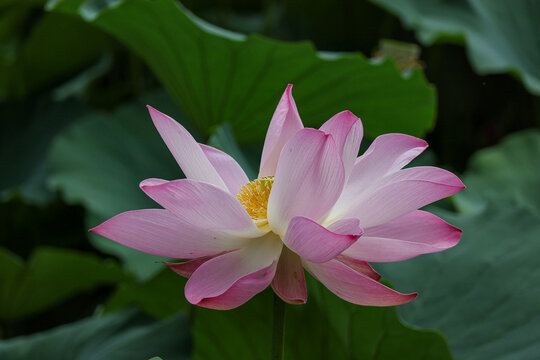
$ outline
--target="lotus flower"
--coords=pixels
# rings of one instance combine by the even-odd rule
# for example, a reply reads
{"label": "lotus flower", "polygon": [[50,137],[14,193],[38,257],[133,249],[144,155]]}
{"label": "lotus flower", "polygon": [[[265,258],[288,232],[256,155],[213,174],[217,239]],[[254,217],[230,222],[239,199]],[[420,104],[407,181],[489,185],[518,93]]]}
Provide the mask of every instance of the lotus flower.
{"label": "lotus flower", "polygon": [[175,272],[189,279],[185,287],[185,296],[190,303],[212,309],[231,309],[241,305],[269,286],[286,302],[297,304],[307,302],[304,269],[336,295],[353,304],[376,306],[392,306],[412,301],[418,294],[402,294],[378,283],[380,277],[368,263],[401,261],[422,254],[442,251],[457,244],[462,232],[430,213],[418,209],[428,204],[452,195],[465,187],[453,173],[434,167],[416,167],[401,169],[429,146],[424,140],[401,134],[388,134],[377,137],[362,156],[357,157],[363,132],[361,120],[348,111],[338,113],[317,129],[303,127],[289,85],[283,95],[272,118],[265,140],[258,179],[251,181],[233,158],[218,149],[196,142],[186,129],[166,115],[148,106],[155,126],[187,178],[176,180],[146,179],[139,185],[146,194],[164,208],[129,211],[118,215],[91,230],[124,245],[147,253],[191,261],[166,264]]}

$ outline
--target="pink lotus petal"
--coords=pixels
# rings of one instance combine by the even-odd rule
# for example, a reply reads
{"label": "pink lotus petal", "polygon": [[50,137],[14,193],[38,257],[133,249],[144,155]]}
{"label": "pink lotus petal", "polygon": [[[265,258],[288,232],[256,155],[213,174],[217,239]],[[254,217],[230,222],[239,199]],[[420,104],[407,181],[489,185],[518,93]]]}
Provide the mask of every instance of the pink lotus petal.
{"label": "pink lotus petal", "polygon": [[213,298],[223,294],[239,280],[244,277],[269,266],[275,261],[276,264],[281,251],[282,244],[275,235],[271,234],[264,237],[250,241],[244,248],[224,254],[207,261],[199,267],[191,276],[186,285],[185,292],[187,300],[193,304],[198,304],[203,300],[207,298]]}
{"label": "pink lotus petal", "polygon": [[353,244],[362,234],[362,230],[357,219],[350,219],[343,223],[347,223],[339,227],[343,234],[330,231],[311,219],[300,216],[293,217],[289,224],[285,235],[282,239],[285,245],[301,257],[307,260],[318,263],[328,261],[336,257]]}
{"label": "pink lotus petal", "polygon": [[289,139],[298,131],[304,127],[297,110],[295,102],[292,96],[292,89],[293,85],[289,83],[275,111],[268,129],[266,136],[261,159],[261,163],[258,178],[275,175],[279,157],[282,150]]}
{"label": "pink lotus petal", "polygon": [[443,251],[456,245],[460,239],[462,231],[430,213],[418,210],[407,214],[384,224],[366,229],[364,235],[354,244],[343,253],[346,255],[358,259],[374,262],[388,262],[405,260],[423,254]]}
{"label": "pink lotus petal", "polygon": [[291,304],[305,304],[307,300],[307,292],[303,268],[301,260],[299,256],[291,251],[287,247],[283,247],[279,260],[274,278],[272,282],[272,287],[275,293],[284,301]]}
{"label": "pink lotus petal", "polygon": [[354,270],[363,274],[377,281],[380,280],[381,277],[367,262],[356,259],[342,254],[335,259],[343,263]]}
{"label": "pink lotus petal", "polygon": [[361,157],[356,160],[350,180],[351,185],[357,186],[363,188],[370,186],[373,182],[381,178],[396,172],[401,169],[425,150],[428,146],[427,142],[418,138],[403,134],[385,134],[376,138],[365,153]]}
{"label": "pink lotus petal", "polygon": [[403,304],[412,301],[418,294],[403,294],[395,291],[381,284],[372,278],[354,270],[338,260],[334,259],[324,263],[312,263],[304,260],[304,265],[309,272],[335,294],[346,301],[359,305],[370,306],[393,306]]}
{"label": "pink lotus petal", "polygon": [[271,282],[276,270],[276,260],[271,265],[246,276],[243,277],[237,281],[227,290],[222,294],[215,297],[205,298],[195,305],[207,308],[218,310],[227,310],[235,308],[242,305],[256,295],[266,289]]}
{"label": "pink lotus petal", "polygon": [[262,236],[264,233],[257,228],[248,214],[235,197],[228,192],[210,184],[186,179],[176,180],[156,185],[150,185],[156,182],[153,178],[151,183],[145,181],[141,182],[141,188],[149,197],[174,214],[180,219],[202,229],[225,231],[229,234],[241,237],[250,238]]}
{"label": "pink lotus petal", "polygon": [[245,240],[228,236],[218,232],[202,229],[182,221],[167,210],[155,209],[146,209],[121,213],[90,230],[124,245],[143,252],[166,257],[177,258],[192,258],[218,254],[245,245]]}
{"label": "pink lotus petal", "polygon": [[139,185],[144,184],[144,186],[155,186],[164,184],[169,182],[170,181],[166,180],[155,178],[150,178],[143,180]]}
{"label": "pink lotus petal", "polygon": [[188,279],[196,269],[204,263],[209,260],[214,258],[224,253],[219,253],[221,254],[211,256],[207,256],[180,263],[172,263],[162,262],[179,275]]}
{"label": "pink lotus petal", "polygon": [[353,233],[361,235],[363,234],[363,230],[360,226],[360,221],[356,218],[343,218],[327,226],[327,229],[332,232],[343,235],[347,235]]}
{"label": "pink lotus petal", "polygon": [[249,182],[248,177],[238,163],[229,155],[213,147],[202,144],[200,145],[204,153],[225,183],[231,194],[236,196],[243,185]]}
{"label": "pink lotus petal", "polygon": [[436,201],[454,194],[465,187],[458,177],[448,171],[438,168],[425,166],[405,169],[388,176],[362,193],[346,212],[346,216],[359,217],[361,226],[365,228],[377,226]]}
{"label": "pink lotus petal", "polygon": [[326,133],[332,135],[339,153],[341,154],[345,170],[345,177],[347,178],[351,172],[358,154],[363,134],[363,129],[362,124],[359,118],[349,111],[342,111],[331,118],[322,125],[320,129]]}
{"label": "pink lotus petal", "polygon": [[165,143],[188,179],[192,179],[209,183],[224,189],[228,189],[225,184],[214,167],[205,155],[200,146],[186,129],[173,119],[150,106],[147,106],[154,124]]}
{"label": "pink lotus petal", "polygon": [[352,202],[371,186],[385,177],[398,171],[426,149],[428,145],[424,140],[403,134],[385,134],[376,138],[365,153],[357,159],[351,173],[340,197],[328,216],[329,219],[336,219],[343,215],[345,209],[349,208]]}
{"label": "pink lotus petal", "polygon": [[319,219],[328,212],[339,196],[343,187],[344,179],[344,170],[340,155],[331,136],[321,131],[313,129],[301,129],[285,146],[281,154],[268,204],[268,220],[273,231],[280,236],[284,235],[290,220],[295,216],[304,216],[315,220]]}

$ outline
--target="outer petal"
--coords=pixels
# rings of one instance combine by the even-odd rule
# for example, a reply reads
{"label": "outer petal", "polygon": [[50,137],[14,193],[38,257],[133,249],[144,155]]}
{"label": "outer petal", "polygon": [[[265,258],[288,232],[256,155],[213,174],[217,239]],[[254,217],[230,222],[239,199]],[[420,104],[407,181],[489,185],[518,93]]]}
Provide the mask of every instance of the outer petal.
{"label": "outer petal", "polygon": [[384,224],[366,229],[364,235],[354,244],[343,253],[353,258],[374,262],[388,262],[405,260],[423,254],[442,251],[456,245],[460,239],[462,231],[430,213],[418,210],[410,213]]}
{"label": "outer petal", "polygon": [[276,270],[276,262],[274,262],[269,266],[243,277],[236,282],[226,291],[222,294],[218,296],[210,298],[205,298],[196,304],[199,306],[219,310],[228,310],[242,305],[256,295],[264,290],[271,282]]}
{"label": "outer petal", "polygon": [[230,192],[234,195],[238,194],[240,188],[249,182],[248,177],[238,163],[229,155],[217,149],[207,145],[199,144],[207,158],[225,183]]}
{"label": "outer petal", "polygon": [[200,146],[186,129],[173,119],[148,105],[149,111],[153,122],[165,143],[188,179],[191,179],[206,182],[215,185],[223,189],[228,189],[218,173],[204,153]]}
{"label": "outer petal", "polygon": [[353,244],[362,234],[362,230],[357,219],[348,219],[347,223],[341,226],[343,234],[330,231],[309,218],[298,216],[291,219],[285,235],[283,239],[284,244],[301,257],[307,260],[318,263],[328,261],[336,257]]}
{"label": "outer petal", "polygon": [[[193,304],[199,304],[206,299],[216,297],[223,294],[235,284],[239,280],[262,269],[266,268],[277,262],[282,246],[282,244],[275,235],[270,234],[262,238],[250,241],[246,247],[214,258],[201,265],[191,276],[186,285],[185,291],[187,300]],[[271,282],[270,278],[267,285]]]}
{"label": "outer petal", "polygon": [[304,216],[315,220],[319,219],[328,212],[339,196],[343,187],[344,179],[344,169],[341,159],[331,135],[315,129],[302,129],[285,146],[281,154],[268,204],[268,220],[273,231],[280,235],[284,235],[289,221],[295,216]]}
{"label": "outer petal", "polygon": [[391,289],[381,284],[372,278],[354,270],[343,263],[335,259],[328,262],[317,264],[304,261],[304,265],[309,272],[318,280],[324,284],[328,289],[341,298],[347,301],[358,305],[373,306],[391,306],[403,304],[412,301],[418,294],[402,294]]}
{"label": "outer petal", "polygon": [[176,180],[155,185],[155,179],[151,179],[151,182],[143,181],[140,186],[143,191],[155,201],[184,221],[201,228],[219,231],[225,231],[230,234],[248,238],[261,236],[265,234],[257,228],[248,214],[233,195],[211,184],[186,179]]}
{"label": "outer petal", "polygon": [[202,257],[188,261],[180,263],[172,263],[162,262],[166,265],[172,270],[182,277],[189,278],[196,269],[204,263],[211,259],[215,258],[217,256],[222,255],[220,254],[216,255]]}
{"label": "outer petal", "polygon": [[376,138],[365,153],[356,160],[355,164],[341,195],[336,204],[328,216],[330,220],[340,218],[340,214],[351,205],[351,203],[372,185],[383,178],[398,171],[426,149],[429,145],[424,140],[403,134],[385,134]]}
{"label": "outer petal", "polygon": [[320,129],[326,133],[332,135],[336,144],[338,151],[342,156],[342,160],[344,165],[346,178],[348,177],[353,167],[358,154],[363,134],[363,127],[359,118],[349,111],[344,111],[335,115],[322,125]]}
{"label": "outer petal", "polygon": [[383,177],[396,172],[401,169],[425,150],[428,146],[427,142],[418,138],[403,134],[385,134],[376,138],[365,153],[361,157],[356,160],[350,180],[351,185],[362,188],[366,188],[375,181]]}
{"label": "outer petal", "polygon": [[377,281],[382,277],[377,273],[367,262],[352,258],[342,254],[335,258],[352,269],[365,275]]}
{"label": "outer petal", "polygon": [[244,240],[222,234],[217,232],[199,228],[183,221],[166,210],[156,209],[147,209],[125,212],[110,219],[98,226],[90,230],[124,245],[146,253],[173,258],[191,258],[217,254],[229,250],[237,248],[245,244]]}
{"label": "outer petal", "polygon": [[267,132],[263,149],[259,174],[258,177],[272,176],[275,174],[280,154],[283,148],[289,139],[293,137],[296,132],[304,127],[301,120],[294,100],[292,96],[292,89],[293,85],[289,83],[277,107],[273,116]]}
{"label": "outer petal", "polygon": [[346,212],[346,216],[353,216],[359,218],[361,226],[365,228],[376,226],[385,223],[405,214],[431,203],[454,194],[465,187],[457,176],[443,169],[432,167],[417,167],[402,170],[386,177],[379,183],[372,186],[360,195]]}
{"label": "outer petal", "polygon": [[293,304],[304,304],[307,300],[307,292],[303,268],[301,260],[299,256],[291,251],[287,247],[283,247],[279,260],[274,278],[272,282],[272,287],[275,293],[285,302]]}

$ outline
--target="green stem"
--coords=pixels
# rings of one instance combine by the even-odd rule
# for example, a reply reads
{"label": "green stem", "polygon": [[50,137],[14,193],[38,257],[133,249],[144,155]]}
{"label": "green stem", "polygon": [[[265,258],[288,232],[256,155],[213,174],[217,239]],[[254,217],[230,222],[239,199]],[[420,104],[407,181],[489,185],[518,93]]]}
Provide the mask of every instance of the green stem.
{"label": "green stem", "polygon": [[272,343],[271,360],[282,360],[283,358],[284,327],[285,323],[285,302],[281,299],[274,293],[273,312],[273,324],[272,339]]}

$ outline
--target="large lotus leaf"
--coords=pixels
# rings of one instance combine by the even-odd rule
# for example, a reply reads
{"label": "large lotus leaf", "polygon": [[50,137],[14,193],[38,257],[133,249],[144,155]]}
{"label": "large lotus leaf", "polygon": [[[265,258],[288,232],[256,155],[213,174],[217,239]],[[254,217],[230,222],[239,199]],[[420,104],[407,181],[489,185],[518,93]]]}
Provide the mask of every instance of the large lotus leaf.
{"label": "large lotus leaf", "polygon": [[0,99],[7,98],[18,98],[52,85],[58,85],[89,66],[96,62],[105,50],[112,48],[112,41],[105,33],[85,23],[64,14],[54,13],[45,13],[32,28],[28,35],[28,23],[36,13],[37,1],[33,4],[25,0],[13,4],[6,12],[6,16],[0,16],[0,40],[2,40],[2,28],[18,17],[21,19],[4,31],[11,36],[20,33],[20,39],[7,39],[4,43],[0,43],[4,51],[0,51]]}
{"label": "large lotus leaf", "polygon": [[20,258],[4,249],[0,248],[0,321],[14,321],[32,315],[49,307],[58,304],[79,293],[92,290],[100,286],[115,284],[125,278],[123,271],[116,263],[109,261],[104,261],[93,255],[70,250],[47,248],[39,248],[35,250],[26,265]]}
{"label": "large lotus leaf", "polygon": [[107,359],[122,360],[145,359],[158,355],[166,359],[189,359],[190,346],[189,341],[189,332],[187,324],[182,314],[161,322],[156,322],[144,316],[138,315],[130,311],[104,316],[97,316],[29,336],[0,341],[0,358],[14,360],[96,360]]}
{"label": "large lotus leaf", "polygon": [[230,123],[239,142],[244,143],[262,139],[276,105],[287,83],[295,83],[294,95],[301,115],[306,125],[317,126],[337,112],[347,108],[363,118],[367,134],[373,137],[386,132],[401,132],[421,136],[434,125],[435,96],[433,88],[428,84],[420,71],[415,71],[405,78],[391,61],[374,64],[359,54],[318,54],[310,43],[286,43],[255,35],[245,36],[224,31],[206,23],[194,16],[173,0],[83,1],[54,0],[49,2],[46,8],[80,17],[109,33],[142,57],[189,118],[205,136],[209,134],[215,124]]}
{"label": "large lotus leaf", "polygon": [[[361,307],[344,302],[314,281],[310,281],[310,298],[307,304],[301,306],[287,305],[285,327],[285,359],[325,359],[334,358],[391,360],[398,359],[452,359],[447,344],[441,335],[433,331],[417,330],[402,324],[398,319],[395,308]],[[271,346],[272,298],[270,289],[238,309],[220,312],[199,308],[195,309],[193,330],[194,344],[193,359],[244,359],[261,359],[268,358]]]}
{"label": "large lotus leaf", "polygon": [[540,16],[540,2],[536,0],[515,0],[511,1],[497,0],[403,0],[399,1],[387,0],[371,0],[399,16],[406,25],[416,30],[420,40],[428,46],[436,41],[449,42],[464,41],[474,68],[481,74],[509,72],[517,74],[532,93],[540,94],[540,29],[538,23]]}
{"label": "large lotus leaf", "polygon": [[464,178],[467,190],[456,195],[456,203],[462,212],[471,212],[478,211],[485,207],[487,202],[503,203],[509,206],[519,204],[527,207],[540,214],[540,132],[536,130],[527,130],[522,132],[510,135],[497,146],[481,150],[474,154],[469,163],[469,167]]}
{"label": "large lotus leaf", "polygon": [[[161,208],[139,189],[139,182],[147,178],[160,178],[171,180],[183,177],[183,174],[152,124],[145,105],[150,104],[178,119],[182,118],[169,98],[164,93],[156,93],[119,108],[112,113],[90,113],[67,129],[54,140],[48,159],[50,168],[49,185],[54,189],[60,190],[68,202],[84,205],[88,211],[88,227],[93,227],[105,220],[123,211],[147,208]],[[94,244],[103,251],[120,256],[139,278],[147,278],[159,271],[163,266],[155,261],[164,259],[133,250],[97,235],[90,236]]]}
{"label": "large lotus leaf", "polygon": [[504,205],[488,206],[480,213],[470,216],[466,216],[443,213],[441,217],[464,230],[462,239],[456,247],[441,253],[423,256],[403,262],[384,264],[379,264],[382,271],[402,291],[418,291],[420,295],[415,301],[400,308],[403,319],[407,322],[421,327],[439,329],[447,338],[456,359],[540,359],[540,326],[540,286],[540,268],[537,263],[540,252],[540,216],[527,209]]}

